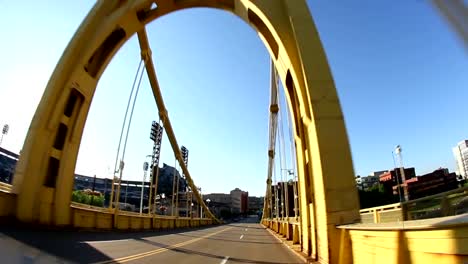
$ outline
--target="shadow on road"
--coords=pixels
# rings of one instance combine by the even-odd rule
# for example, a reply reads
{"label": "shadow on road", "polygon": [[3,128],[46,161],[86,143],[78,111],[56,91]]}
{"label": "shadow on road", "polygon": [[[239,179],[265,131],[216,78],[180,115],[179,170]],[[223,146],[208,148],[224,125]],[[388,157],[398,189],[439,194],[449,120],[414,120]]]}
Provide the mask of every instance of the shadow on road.
{"label": "shadow on road", "polygon": [[[156,242],[143,239],[140,239],[139,241],[153,245],[159,247],[165,248],[171,251],[172,251],[185,254],[193,254],[201,256],[213,258],[221,260],[225,259],[225,255],[217,255],[209,253],[198,251],[182,248],[171,248],[171,246]],[[269,264],[293,264],[295,263],[287,262],[276,262],[264,261],[248,259],[231,257],[229,259],[230,262],[248,263]],[[299,262],[297,263],[301,263],[303,262]]]}
{"label": "shadow on road", "polygon": [[88,242],[100,241],[121,240],[130,239],[141,240],[147,237],[161,236],[175,234],[190,231],[202,231],[211,227],[189,228],[191,229],[184,228],[172,230],[150,231],[132,231],[134,232],[112,230],[106,231],[55,230],[47,230],[43,228],[35,228],[19,226],[2,226],[0,229],[0,255],[10,257],[8,261],[0,260],[0,263],[36,263],[36,261],[47,259],[44,263],[50,262],[54,257],[60,260],[82,263],[87,263],[111,260],[112,258],[104,254],[92,246]]}
{"label": "shadow on road", "polygon": [[[224,241],[228,242],[243,243],[262,244],[283,244],[279,242],[269,242],[253,241],[245,240],[247,239],[241,240],[235,240],[225,239],[212,237],[208,237],[203,239],[213,240]],[[197,238],[199,237],[197,236],[185,234],[180,234],[180,233],[176,235],[180,236]],[[255,235],[256,237],[262,235]],[[272,236],[270,235],[266,235],[270,237]]]}
{"label": "shadow on road", "polygon": [[[181,248],[172,248],[170,244],[165,244],[152,241],[145,238],[169,235],[198,238],[214,232],[210,229],[214,227],[184,228],[171,230],[149,231],[119,231],[115,230],[103,231],[82,231],[74,229],[66,230],[47,230],[43,228],[35,228],[20,226],[2,226],[0,229],[0,254],[11,257],[5,261],[4,257],[0,262],[5,263],[31,263],[42,262],[46,263],[53,262],[69,262],[88,263],[106,261],[114,259],[93,247],[93,242],[111,242],[121,240],[134,240],[176,252],[187,254],[193,254],[223,260],[225,256],[218,255],[192,250]],[[253,236],[266,236],[263,234],[255,234],[257,229],[264,229],[264,228],[245,225],[240,224],[226,224],[221,226],[232,227],[242,230],[246,228],[250,229],[254,232]],[[243,263],[278,264],[282,262],[269,262],[238,258],[231,258],[228,260]],[[241,243],[264,244],[280,244],[277,242],[272,242],[250,241],[247,239]],[[205,239],[233,242],[240,242],[242,241],[213,237],[206,237]],[[232,234],[237,236],[236,231]]]}
{"label": "shadow on road", "polygon": [[263,230],[267,228],[263,227],[258,227],[250,226],[235,224],[230,223],[225,225],[235,227],[245,228],[258,229],[259,229]]}

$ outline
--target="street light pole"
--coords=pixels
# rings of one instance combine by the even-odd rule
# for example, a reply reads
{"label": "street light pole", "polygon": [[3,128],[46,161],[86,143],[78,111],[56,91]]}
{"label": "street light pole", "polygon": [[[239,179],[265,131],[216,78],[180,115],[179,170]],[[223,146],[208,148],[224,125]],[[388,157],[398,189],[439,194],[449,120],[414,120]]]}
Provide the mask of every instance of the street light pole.
{"label": "street light pole", "polygon": [[[202,218],[203,212],[202,213],[202,208],[199,202],[197,205],[198,209],[197,212],[199,209],[200,214],[199,212],[199,218]],[[198,188],[201,198],[202,197],[203,200],[202,190],[201,187]]]}
{"label": "street light pole", "polygon": [[141,188],[140,205],[140,215],[142,214],[143,206],[143,200],[144,190],[144,186],[146,179],[148,169],[149,165],[148,162],[145,161],[143,164],[143,170],[144,172],[142,182]]}
{"label": "street light pole", "polygon": [[394,157],[394,153],[392,150],[392,156],[394,164],[394,168],[396,176],[397,183],[397,187],[399,198],[400,204],[402,201],[402,199],[400,187],[400,183],[399,179],[398,172],[396,165],[395,156]]}
{"label": "street light pole", "polygon": [[403,192],[404,196],[404,200],[407,201],[409,200],[408,190],[406,185],[406,180],[404,168],[401,154],[402,150],[401,146],[399,145],[397,145],[395,149],[395,153],[397,154],[399,161],[401,177],[402,177]]}
{"label": "street light pole", "polygon": [[207,199],[206,200],[208,209],[210,209],[210,205],[209,205],[211,201],[209,198]]}

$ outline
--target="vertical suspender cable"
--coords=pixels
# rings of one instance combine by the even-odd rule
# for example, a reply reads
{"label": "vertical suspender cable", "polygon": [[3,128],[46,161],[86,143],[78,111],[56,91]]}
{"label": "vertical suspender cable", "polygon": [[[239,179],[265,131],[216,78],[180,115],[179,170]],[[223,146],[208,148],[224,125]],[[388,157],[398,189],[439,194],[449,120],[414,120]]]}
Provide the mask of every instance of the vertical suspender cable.
{"label": "vertical suspender cable", "polygon": [[[282,183],[281,196],[281,200],[282,210],[281,208],[282,217],[288,216],[288,201],[287,196],[288,194],[287,173],[285,174],[286,170],[285,153],[284,132],[283,130],[282,109],[283,108],[279,107],[278,116],[278,123],[279,123],[278,127],[279,133],[278,138],[279,146],[280,170]],[[279,91],[278,78],[275,78],[275,83],[277,91],[278,99],[278,103],[281,107],[281,95]],[[275,70],[275,77],[277,77],[277,73]],[[285,177],[282,176],[285,175]]]}
{"label": "vertical suspender cable", "polygon": [[[292,120],[290,119],[291,115],[290,109],[288,107],[284,107],[286,108],[285,114],[284,112],[282,113],[286,115],[286,120],[288,127],[289,140],[290,160],[291,170],[287,169],[286,178],[288,182],[288,175],[292,175],[293,195],[294,211],[294,215],[297,219],[298,215],[298,206],[297,177],[296,170],[297,163],[295,149],[295,145],[293,136],[293,132],[291,124]],[[286,148],[284,140],[284,133],[283,122],[281,119],[280,123],[281,129],[281,138],[283,145],[283,152],[284,156],[286,156],[285,152]],[[286,213],[289,218],[291,212],[289,212],[289,188],[285,188],[285,195],[287,207]],[[284,100],[284,95],[283,98]]]}
{"label": "vertical suspender cable", "polygon": [[[176,174],[176,200],[175,198],[176,204],[176,216],[179,216],[179,188],[180,174],[178,174],[180,173]],[[180,167],[180,164],[179,165]]]}
{"label": "vertical suspender cable", "polygon": [[[109,201],[109,208],[112,208],[113,197],[115,180],[115,174],[117,171],[118,158],[119,158],[121,144],[124,131],[128,112],[131,100],[138,77],[138,73],[140,72],[141,65],[142,67],[143,60],[141,59],[136,73],[135,76],[130,95],[128,101],[126,109],[122,126],[118,145],[117,151],[114,168],[112,182],[111,189],[111,193]],[[118,199],[117,197],[116,200]]]}
{"label": "vertical suspender cable", "polygon": [[[138,84],[136,88],[135,95],[133,101],[126,132],[125,140],[124,142],[121,160],[120,165],[120,169],[119,184],[117,188],[117,192],[116,197],[120,197],[121,182],[123,174],[124,162],[125,155],[127,143],[131,125],[134,109],[139,90],[141,83],[143,74],[145,70],[144,68],[143,68],[140,74]],[[115,212],[118,212],[119,208],[119,199],[117,199]]]}
{"label": "vertical suspender cable", "polygon": [[293,190],[294,198],[293,196],[294,204],[294,215],[297,219],[298,215],[298,205],[297,198],[298,200],[297,183],[297,172],[296,174],[297,169],[296,168],[297,164],[295,148],[295,143],[293,139],[293,132],[291,124],[292,120],[290,119],[291,115],[289,108],[287,108],[287,114],[286,112],[288,126],[290,145],[291,159],[293,174]]}
{"label": "vertical suspender cable", "polygon": [[174,168],[173,173],[173,183],[172,188],[173,186],[171,201],[172,204],[171,205],[172,210],[171,215],[174,216],[175,216],[175,202],[176,182],[177,164],[177,158],[175,158]]}
{"label": "vertical suspender cable", "polygon": [[274,179],[274,193],[275,205],[274,209],[275,213],[275,218],[278,218],[279,214],[279,205],[278,192],[277,179],[276,175],[277,173],[276,166],[275,166],[273,171]]}
{"label": "vertical suspender cable", "polygon": [[280,178],[281,180],[279,184],[281,193],[280,195],[281,197],[281,217],[285,217],[285,209],[284,211],[285,203],[285,190],[284,192],[285,186],[284,172],[285,170],[284,157],[283,148],[281,140],[282,136],[282,130],[281,132],[282,127],[281,123],[282,123],[280,112],[281,112],[281,108],[278,115],[278,124],[279,122],[278,130],[280,134],[278,138],[279,155],[280,163],[279,161],[280,167]]}

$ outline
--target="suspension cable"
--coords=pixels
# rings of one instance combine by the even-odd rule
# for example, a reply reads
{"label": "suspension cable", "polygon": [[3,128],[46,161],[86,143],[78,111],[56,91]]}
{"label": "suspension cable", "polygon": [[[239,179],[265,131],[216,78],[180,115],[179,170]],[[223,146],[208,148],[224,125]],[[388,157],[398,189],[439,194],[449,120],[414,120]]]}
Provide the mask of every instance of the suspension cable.
{"label": "suspension cable", "polygon": [[[286,206],[288,206],[288,198],[287,200],[288,190],[287,192],[288,187],[287,178],[285,157],[285,147],[283,126],[282,113],[282,109],[283,108],[279,107],[278,116],[278,124],[279,136],[278,138],[279,148],[280,170],[282,183],[280,184],[281,188],[281,206],[282,204],[281,211],[282,217],[288,214],[288,210]],[[281,107],[281,96],[279,87],[278,82],[278,78],[275,78],[276,83],[275,83],[277,91],[278,99],[278,103]],[[275,77],[277,77],[277,73],[275,70]]]}
{"label": "suspension cable", "polygon": [[127,118],[128,111],[133,94],[134,90],[137,80],[143,61],[143,59],[141,59],[136,73],[135,76],[131,90],[128,101],[126,109],[122,126],[118,145],[117,151],[114,168],[112,182],[111,189],[111,193],[109,201],[110,201],[109,206],[109,208],[112,208],[114,190],[115,178],[115,174],[117,171],[118,158],[119,158],[121,144],[124,131]]}
{"label": "suspension cable", "polygon": [[273,171],[274,179],[274,184],[275,182],[274,189],[274,199],[275,205],[274,209],[275,213],[275,218],[278,218],[279,214],[279,205],[278,190],[278,186],[276,174],[277,174],[276,166],[275,166]]}
{"label": "suspension cable", "polygon": [[122,177],[123,175],[124,163],[126,148],[128,140],[129,133],[130,131],[133,114],[136,102],[143,75],[145,71],[144,67],[140,73],[138,84],[136,87],[135,96],[134,96],[131,110],[128,123],[127,126],[126,134],[123,148],[121,160],[120,164],[120,168],[119,185],[118,183],[116,198],[117,198],[116,207],[116,212],[118,212],[119,208],[118,209],[120,194]]}
{"label": "suspension cable", "polygon": [[177,164],[177,158],[175,158],[173,173],[172,195],[171,200],[171,206],[172,210],[171,215],[174,216],[175,208],[175,194],[176,182]]}
{"label": "suspension cable", "polygon": [[[176,180],[177,178],[176,183],[176,215],[178,218],[179,214],[179,189],[180,175],[181,177],[180,173],[177,173],[176,176]],[[179,162],[179,167],[181,166]]]}

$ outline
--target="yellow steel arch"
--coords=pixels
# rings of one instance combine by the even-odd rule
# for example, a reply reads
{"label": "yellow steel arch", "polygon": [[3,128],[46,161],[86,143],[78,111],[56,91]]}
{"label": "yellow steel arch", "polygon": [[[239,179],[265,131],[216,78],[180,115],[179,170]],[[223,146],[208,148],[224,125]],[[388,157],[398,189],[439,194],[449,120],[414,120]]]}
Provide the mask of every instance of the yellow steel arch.
{"label": "yellow steel arch", "polygon": [[[357,192],[355,187],[351,156],[345,126],[334,83],[322,45],[305,0],[161,0],[157,1],[139,0],[105,0],[97,2],[79,28],[63,54],[50,79],[31,124],[16,172],[13,191],[17,194],[17,206],[16,217],[23,222],[38,222],[57,225],[71,225],[70,201],[75,164],[85,122],[98,80],[113,56],[126,41],[137,32],[144,32],[145,25],[161,16],[182,9],[194,7],[212,7],[226,10],[235,14],[253,27],[257,32],[269,51],[286,91],[287,101],[293,115],[299,179],[301,242],[303,251],[324,262],[337,263],[340,249],[339,232],[335,229],[336,225],[357,222],[359,218]],[[184,172],[193,184],[189,173],[184,166]]]}

